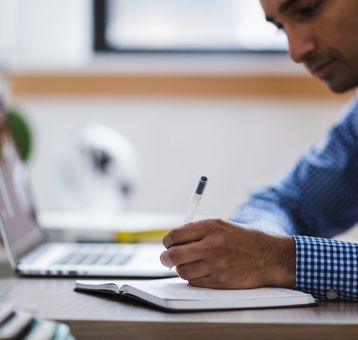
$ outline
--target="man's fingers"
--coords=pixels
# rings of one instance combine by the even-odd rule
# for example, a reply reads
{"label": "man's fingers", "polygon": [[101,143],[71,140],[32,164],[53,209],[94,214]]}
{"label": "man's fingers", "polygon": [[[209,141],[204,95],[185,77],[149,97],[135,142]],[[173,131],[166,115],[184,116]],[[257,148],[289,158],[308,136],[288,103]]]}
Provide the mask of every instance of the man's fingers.
{"label": "man's fingers", "polygon": [[182,278],[189,281],[191,280],[198,279],[204,277],[208,275],[210,270],[208,262],[200,260],[195,262],[185,264],[177,266],[176,270],[177,270],[178,275]]}
{"label": "man's fingers", "polygon": [[200,278],[196,278],[188,280],[190,285],[197,287],[207,288],[224,289],[232,288],[226,284],[222,283],[217,280],[213,279],[214,278],[210,275],[208,275]]}
{"label": "man's fingers", "polygon": [[183,264],[190,263],[200,260],[207,256],[207,248],[202,245],[202,242],[194,242],[182,245],[174,246],[165,251],[161,254],[160,259],[163,265],[170,268],[174,266],[179,266]]}
{"label": "man's fingers", "polygon": [[190,223],[178,228],[172,230],[167,234],[164,237],[162,241],[165,247],[169,248],[173,246],[192,242],[196,242],[204,238],[208,231],[208,227],[211,223],[210,220],[203,220],[194,223]]}
{"label": "man's fingers", "polygon": [[212,278],[208,275],[206,276],[192,279],[188,280],[190,285],[197,287],[208,288],[220,288],[213,282]]}

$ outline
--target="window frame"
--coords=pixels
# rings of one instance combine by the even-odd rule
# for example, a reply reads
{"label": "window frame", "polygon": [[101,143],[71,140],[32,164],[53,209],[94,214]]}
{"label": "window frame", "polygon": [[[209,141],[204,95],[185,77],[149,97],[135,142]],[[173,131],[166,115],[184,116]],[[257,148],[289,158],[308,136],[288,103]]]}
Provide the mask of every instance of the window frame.
{"label": "window frame", "polygon": [[93,0],[93,49],[95,53],[107,53],[115,55],[124,55],[128,54],[147,55],[149,54],[156,55],[228,55],[232,54],[237,55],[247,55],[251,54],[258,55],[282,55],[287,54],[287,50],[269,49],[265,49],[255,50],[238,48],[222,49],[203,49],[169,48],[156,49],[144,48],[115,48],[109,45],[106,39],[106,16],[109,0]]}

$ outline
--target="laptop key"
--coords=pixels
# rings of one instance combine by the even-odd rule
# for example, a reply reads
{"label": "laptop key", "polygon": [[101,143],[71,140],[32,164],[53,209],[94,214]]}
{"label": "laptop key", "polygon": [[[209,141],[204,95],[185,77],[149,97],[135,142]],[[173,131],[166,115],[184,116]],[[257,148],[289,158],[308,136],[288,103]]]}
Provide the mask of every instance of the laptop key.
{"label": "laptop key", "polygon": [[71,265],[80,263],[82,259],[86,256],[86,254],[78,253],[71,253],[58,260],[53,263],[57,265],[63,264],[61,265]]}
{"label": "laptop key", "polygon": [[110,265],[123,265],[127,263],[132,256],[132,254],[122,254],[120,255],[116,255],[116,256],[110,263]]}
{"label": "laptop key", "polygon": [[106,265],[111,262],[116,255],[117,254],[105,254],[99,258],[94,264],[97,265]]}
{"label": "laptop key", "polygon": [[88,255],[86,254],[80,253],[78,254],[74,254],[74,256],[68,260],[65,264],[70,265],[75,265],[80,264],[83,259]]}
{"label": "laptop key", "polygon": [[88,254],[81,262],[81,264],[87,265],[91,265],[95,263],[102,255],[103,254]]}
{"label": "laptop key", "polygon": [[58,260],[53,263],[55,264],[67,264],[70,259],[76,254],[72,253],[70,253],[66,255]]}
{"label": "laptop key", "polygon": [[107,264],[116,265],[123,265],[132,257],[132,253],[123,253],[119,247],[110,247],[106,249],[102,246],[86,246],[78,248],[76,251],[73,251],[55,262],[54,264],[71,265],[109,265]]}

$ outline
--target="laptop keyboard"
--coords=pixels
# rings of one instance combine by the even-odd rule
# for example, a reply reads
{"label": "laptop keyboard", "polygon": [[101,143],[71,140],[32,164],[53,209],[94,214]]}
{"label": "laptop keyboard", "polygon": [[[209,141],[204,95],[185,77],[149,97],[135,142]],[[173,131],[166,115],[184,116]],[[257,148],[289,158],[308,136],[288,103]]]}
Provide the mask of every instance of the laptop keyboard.
{"label": "laptop keyboard", "polygon": [[115,247],[109,246],[108,247],[95,245],[92,246],[86,245],[79,248],[75,251],[70,252],[64,256],[53,263],[57,265],[119,265],[124,265],[129,261],[133,254],[126,251],[125,252],[118,246]]}

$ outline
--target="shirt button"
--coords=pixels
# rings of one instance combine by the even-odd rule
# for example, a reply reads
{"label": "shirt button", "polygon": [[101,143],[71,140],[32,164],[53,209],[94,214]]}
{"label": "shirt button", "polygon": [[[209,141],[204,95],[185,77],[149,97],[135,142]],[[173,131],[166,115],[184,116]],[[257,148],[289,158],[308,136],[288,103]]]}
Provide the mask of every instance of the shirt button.
{"label": "shirt button", "polygon": [[331,289],[327,292],[326,298],[327,296],[327,299],[332,300],[333,300],[337,299],[338,295],[336,291],[337,290]]}

